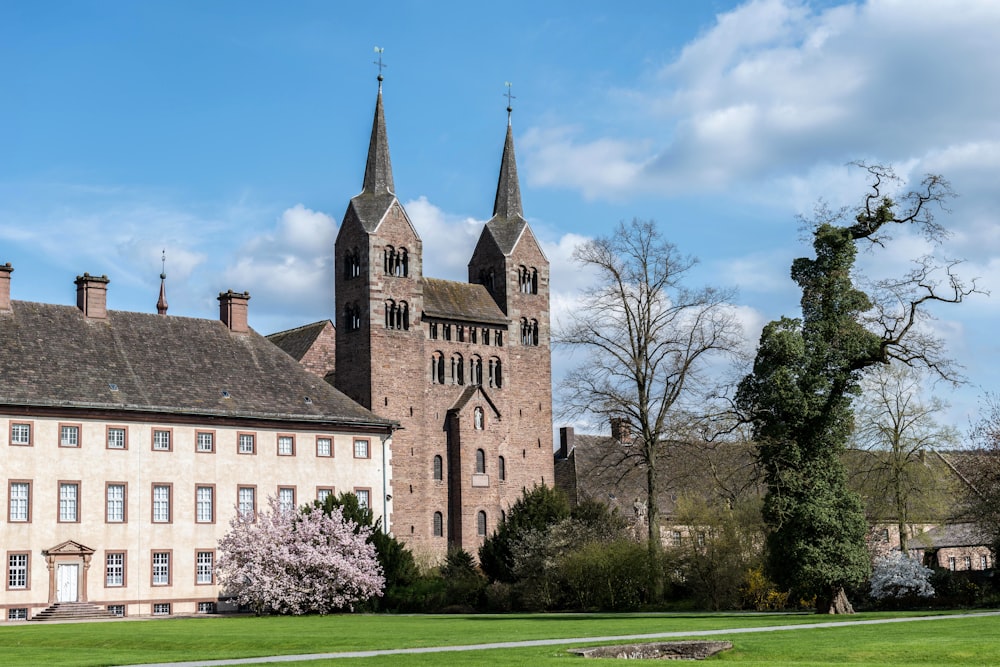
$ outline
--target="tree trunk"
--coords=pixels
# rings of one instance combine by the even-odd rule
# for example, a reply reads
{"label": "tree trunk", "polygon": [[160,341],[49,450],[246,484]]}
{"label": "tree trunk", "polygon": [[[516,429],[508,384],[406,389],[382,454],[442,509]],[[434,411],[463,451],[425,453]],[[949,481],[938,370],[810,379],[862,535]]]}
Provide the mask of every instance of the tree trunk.
{"label": "tree trunk", "polygon": [[854,610],[846,595],[845,591],[843,587],[837,587],[832,593],[831,597],[826,599],[817,599],[817,613],[822,614],[855,614]]}
{"label": "tree trunk", "polygon": [[661,553],[662,549],[659,520],[659,509],[657,501],[657,474],[654,457],[650,455],[647,459],[647,481],[648,557],[648,565],[649,569],[651,602],[655,604],[660,602],[663,597],[664,582]]}

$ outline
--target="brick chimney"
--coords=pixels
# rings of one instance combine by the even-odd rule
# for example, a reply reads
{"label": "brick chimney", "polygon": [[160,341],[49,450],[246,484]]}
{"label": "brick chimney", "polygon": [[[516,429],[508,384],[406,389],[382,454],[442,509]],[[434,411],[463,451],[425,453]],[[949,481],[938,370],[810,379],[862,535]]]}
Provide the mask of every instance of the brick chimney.
{"label": "brick chimney", "polygon": [[106,300],[107,286],[110,281],[105,274],[99,277],[85,273],[81,276],[77,276],[75,283],[77,287],[77,306],[87,319],[106,319],[107,315]]}
{"label": "brick chimney", "polygon": [[14,269],[9,262],[4,265],[0,265],[0,311],[11,311],[10,285],[11,277],[10,275]]}
{"label": "brick chimney", "polygon": [[247,317],[249,292],[238,293],[228,289],[228,292],[220,293],[218,299],[220,303],[220,319],[233,333],[247,333],[249,330]]}
{"label": "brick chimney", "polygon": [[610,419],[612,440],[624,444],[631,444],[631,426],[627,419],[620,417],[614,417]]}
{"label": "brick chimney", "polygon": [[559,434],[560,438],[559,451],[559,457],[565,459],[575,446],[575,432],[574,427],[561,427]]}

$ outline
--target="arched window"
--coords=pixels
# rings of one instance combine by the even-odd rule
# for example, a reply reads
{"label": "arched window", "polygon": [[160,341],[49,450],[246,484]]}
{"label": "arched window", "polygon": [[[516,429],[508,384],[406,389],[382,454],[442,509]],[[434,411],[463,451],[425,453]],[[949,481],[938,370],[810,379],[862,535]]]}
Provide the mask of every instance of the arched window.
{"label": "arched window", "polygon": [[527,346],[537,346],[539,343],[538,328],[538,323],[536,319],[521,318],[521,344]]}
{"label": "arched window", "polygon": [[444,363],[443,354],[440,352],[436,352],[432,354],[431,365],[431,380],[432,384],[444,384]]}
{"label": "arched window", "polygon": [[433,536],[438,537],[443,537],[443,514],[439,511],[434,513],[433,518]]}
{"label": "arched window", "polygon": [[538,283],[537,274],[537,270],[533,267],[526,267],[522,265],[518,270],[519,291],[524,294],[537,294],[537,287]]}
{"label": "arched window", "polygon": [[483,366],[481,357],[475,355],[470,358],[470,367],[469,382],[473,385],[482,385],[483,375]]}
{"label": "arched window", "polygon": [[385,325],[387,329],[404,330],[408,330],[409,326],[409,321],[408,304],[404,301],[396,302],[390,299],[385,302]]}
{"label": "arched window", "polygon": [[485,473],[485,453],[483,449],[477,449],[476,454],[476,473],[483,474]]}
{"label": "arched window", "polygon": [[451,380],[452,384],[460,385],[464,385],[464,362],[463,357],[459,354],[454,354],[451,359]]}
{"label": "arched window", "polygon": [[492,356],[489,361],[489,387],[500,388],[502,387],[502,376],[501,359]]}
{"label": "arched window", "polygon": [[402,248],[397,251],[395,262],[393,269],[393,275],[400,277],[406,277],[408,274],[408,252],[406,248]]}
{"label": "arched window", "polygon": [[433,468],[432,472],[434,481],[443,481],[443,458],[439,455],[435,455],[433,461]]}
{"label": "arched window", "polygon": [[344,260],[344,277],[347,279],[352,279],[361,276],[361,262],[359,250],[355,247],[347,251]]}
{"label": "arched window", "polygon": [[498,459],[498,477],[500,481],[506,481],[506,472],[505,459],[502,455]]}
{"label": "arched window", "polygon": [[408,276],[408,252],[406,248],[401,248],[397,249],[390,245],[386,245],[384,251],[384,274],[389,276],[404,277]]}
{"label": "arched window", "polygon": [[482,408],[477,406],[474,411],[474,428],[477,430],[483,430],[484,426],[484,412]]}
{"label": "arched window", "polygon": [[477,535],[480,536],[485,537],[487,533],[487,519],[485,511],[480,510],[477,515]]}
{"label": "arched window", "polygon": [[361,329],[361,320],[360,307],[355,303],[345,305],[345,324],[347,331],[356,331]]}
{"label": "arched window", "polygon": [[396,255],[395,248],[388,244],[384,249],[384,275],[392,275]]}

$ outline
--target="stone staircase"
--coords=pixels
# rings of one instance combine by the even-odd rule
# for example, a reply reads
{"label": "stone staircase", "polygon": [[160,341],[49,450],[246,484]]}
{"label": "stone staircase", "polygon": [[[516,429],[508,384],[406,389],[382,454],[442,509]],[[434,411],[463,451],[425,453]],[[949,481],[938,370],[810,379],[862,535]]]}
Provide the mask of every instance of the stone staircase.
{"label": "stone staircase", "polygon": [[66,621],[100,619],[112,619],[118,617],[107,610],[86,602],[57,602],[31,617],[30,621]]}

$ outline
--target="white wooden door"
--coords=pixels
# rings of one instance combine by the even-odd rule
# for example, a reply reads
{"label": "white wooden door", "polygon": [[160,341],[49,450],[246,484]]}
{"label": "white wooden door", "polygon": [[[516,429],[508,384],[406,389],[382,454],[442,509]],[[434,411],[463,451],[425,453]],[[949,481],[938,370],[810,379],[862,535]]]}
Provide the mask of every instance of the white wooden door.
{"label": "white wooden door", "polygon": [[79,566],[76,564],[61,564],[57,566],[57,600],[60,602],[76,602],[78,599],[78,584]]}

